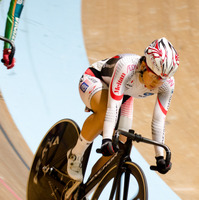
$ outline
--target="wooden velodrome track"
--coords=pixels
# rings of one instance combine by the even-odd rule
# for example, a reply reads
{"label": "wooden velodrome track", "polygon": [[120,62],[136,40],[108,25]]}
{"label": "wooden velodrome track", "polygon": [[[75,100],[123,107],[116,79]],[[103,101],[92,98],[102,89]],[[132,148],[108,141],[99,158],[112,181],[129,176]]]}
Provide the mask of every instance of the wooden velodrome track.
{"label": "wooden velodrome track", "polygon": [[0,93],[0,200],[11,200],[15,199],[20,200],[25,200],[26,196],[26,188],[29,170],[33,157],[32,153],[19,132],[12,119],[10,115],[3,99],[2,95]]}
{"label": "wooden velodrome track", "polygon": [[[85,45],[90,63],[102,59],[113,56],[119,53],[135,53],[142,56],[145,47],[150,44],[153,40],[164,36],[174,45],[180,56],[180,66],[175,78],[176,82],[176,86],[169,111],[167,115],[166,126],[166,142],[170,147],[172,151],[172,156],[173,168],[167,175],[161,176],[164,180],[182,199],[189,200],[195,200],[199,199],[199,137],[199,94],[198,90],[199,86],[199,81],[198,77],[199,71],[197,60],[199,49],[199,1],[195,0],[169,0],[165,1],[155,0],[125,0],[121,1],[117,0],[82,0],[82,20]],[[143,100],[135,100],[134,125],[135,130],[151,138],[150,125],[155,98],[151,97]],[[153,148],[139,144],[135,145],[145,158],[150,163],[154,163],[154,155]]]}
{"label": "wooden velodrome track", "polygon": [[[85,45],[90,64],[95,61],[121,53],[134,53],[142,55],[144,48],[156,38],[165,37],[171,41],[180,55],[180,67],[176,75],[176,87],[170,108],[168,113],[166,127],[166,142],[170,147],[172,151],[172,158],[173,168],[169,173],[160,177],[184,200],[197,200],[199,197],[199,155],[198,151],[199,137],[198,126],[199,110],[198,94],[199,82],[197,77],[199,70],[197,63],[197,53],[199,53],[199,35],[198,31],[199,27],[199,1],[195,0],[170,0],[166,1],[152,0],[142,0],[138,1],[126,0],[122,1],[116,0],[82,0],[82,20]],[[33,156],[20,134],[8,112],[2,96],[0,96],[0,192],[0,199],[12,200],[13,199],[26,199],[26,187],[28,175],[28,169],[31,164]],[[155,98],[151,97],[143,100],[135,100],[134,125],[135,130],[141,133],[145,136],[150,137],[150,125]],[[154,155],[153,148],[146,146],[135,144],[135,145],[144,157],[150,164],[154,163]]]}

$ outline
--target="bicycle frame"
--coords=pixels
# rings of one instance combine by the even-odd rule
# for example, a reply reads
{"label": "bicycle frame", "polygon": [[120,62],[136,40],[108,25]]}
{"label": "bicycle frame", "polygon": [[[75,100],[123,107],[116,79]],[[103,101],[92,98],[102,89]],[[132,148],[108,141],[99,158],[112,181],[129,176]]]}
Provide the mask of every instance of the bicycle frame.
{"label": "bicycle frame", "polygon": [[[122,173],[121,174],[121,169],[123,165],[127,160],[130,161],[131,161],[130,154],[132,146],[132,140],[131,138],[127,138],[127,140],[124,145],[124,150],[120,150],[122,151],[119,160],[120,161],[118,166],[117,169],[116,178],[115,176],[111,192],[110,199],[113,199],[114,195],[114,193],[116,189],[118,182],[119,180],[120,182],[120,177]],[[126,185],[130,184],[129,183],[129,176],[128,178],[128,182],[125,182]],[[128,191],[126,191],[123,193],[127,196]],[[129,187],[124,187],[127,188]],[[119,195],[118,193],[117,195]]]}
{"label": "bicycle frame", "polygon": [[[141,136],[135,133],[134,134],[134,130],[129,130],[129,132],[126,132],[121,130],[117,130],[113,138],[113,143],[116,144],[119,142],[119,135],[123,135],[127,137],[127,140],[124,145],[122,149],[121,149],[110,158],[101,168],[98,172],[88,179],[86,183],[81,185],[80,187],[79,194],[79,198],[82,199],[100,182],[102,176],[107,172],[110,167],[116,163],[118,163],[117,168],[117,172],[113,182],[113,183],[109,200],[112,200],[114,196],[115,191],[119,181],[120,181],[120,177],[122,173],[121,171],[123,164],[127,161],[131,161],[130,154],[132,146],[132,141],[141,142],[153,145],[159,146],[164,148],[166,152],[166,163],[169,163],[171,158],[171,152],[169,148],[165,145]],[[127,197],[128,191],[128,187],[124,187],[127,188],[124,192],[125,198]],[[127,178],[127,182],[124,183],[128,186],[129,182],[128,175]],[[120,194],[115,194],[118,195]]]}
{"label": "bicycle frame", "polygon": [[[79,135],[80,130],[77,124],[73,120],[65,119],[58,122],[50,128],[41,142],[35,155],[29,176],[27,196],[29,200],[58,199],[66,200],[72,198],[80,200],[84,199],[92,194],[92,200],[102,197],[104,198],[103,194],[107,195],[107,192],[103,193],[107,188],[109,191],[109,199],[121,199],[120,196],[123,195],[123,199],[125,200],[129,197],[138,198],[137,199],[147,200],[148,196],[148,192],[147,181],[143,171],[139,165],[131,161],[130,154],[132,146],[132,141],[142,142],[163,147],[166,152],[166,161],[170,163],[171,153],[168,147],[155,141],[142,137],[141,135],[135,134],[133,130],[129,130],[129,132],[118,130],[116,130],[113,139],[113,145],[120,146],[119,151],[106,160],[106,163],[102,165],[100,169],[98,164],[94,166],[99,169],[96,171],[87,179],[85,183],[80,183],[76,184],[76,181],[71,179],[67,173],[67,156],[66,158],[67,151],[73,147]],[[89,157],[91,146],[85,152],[82,165],[83,173],[84,174]],[[119,140],[119,135],[124,135],[127,139],[123,145]],[[134,187],[134,180],[139,189],[135,191],[129,190],[129,186]],[[111,187],[106,185],[110,183]],[[72,133],[74,137],[70,137]],[[104,199],[108,199],[106,195]],[[97,152],[101,152],[99,149]]]}
{"label": "bicycle frame", "polygon": [[[120,162],[117,168],[120,169],[123,162],[125,162],[123,158],[124,154],[124,151],[123,153],[121,149],[120,151],[115,154],[106,162],[98,172],[88,179],[86,183],[81,185],[80,187],[80,199],[81,199],[89,193],[100,181],[102,176],[107,173],[107,172],[109,168],[112,164]],[[117,184],[118,178],[119,177],[118,174],[116,178],[115,176],[114,182],[115,182],[112,188],[111,196],[115,195],[114,194],[115,189]],[[82,194],[81,192],[82,190],[83,192]]]}

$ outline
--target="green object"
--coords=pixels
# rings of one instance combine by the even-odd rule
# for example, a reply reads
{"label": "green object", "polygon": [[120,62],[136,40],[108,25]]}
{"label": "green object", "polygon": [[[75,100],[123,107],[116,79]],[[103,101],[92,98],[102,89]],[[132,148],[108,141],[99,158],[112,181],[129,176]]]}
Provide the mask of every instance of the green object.
{"label": "green object", "polygon": [[[8,39],[9,39],[14,42],[14,41],[16,37],[19,21],[20,16],[24,5],[24,0],[18,1],[20,0],[11,0],[10,5],[7,16],[5,32],[5,34],[4,36]],[[5,42],[4,49],[6,48],[10,48],[10,44]]]}

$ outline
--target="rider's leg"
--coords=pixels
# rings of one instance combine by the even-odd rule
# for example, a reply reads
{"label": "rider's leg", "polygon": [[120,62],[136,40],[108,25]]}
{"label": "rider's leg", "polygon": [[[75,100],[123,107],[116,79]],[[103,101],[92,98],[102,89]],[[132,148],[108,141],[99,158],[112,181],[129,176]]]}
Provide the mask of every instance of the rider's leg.
{"label": "rider's leg", "polygon": [[107,89],[103,89],[95,94],[94,95],[91,100],[90,104],[93,111],[93,114],[88,117],[84,123],[81,133],[84,138],[89,141],[93,141],[101,132],[103,128],[103,125],[107,108],[108,95],[108,91]]}
{"label": "rider's leg", "polygon": [[77,143],[68,156],[68,162],[67,169],[68,173],[73,179],[80,180],[84,177],[82,175],[81,162],[82,158],[85,151],[89,145],[95,138],[99,134],[100,134],[103,128],[104,119],[105,117],[108,98],[108,90],[106,89],[102,89],[94,94],[90,101],[91,109],[93,110],[93,114],[90,115],[85,121],[79,138],[77,142]]}
{"label": "rider's leg", "polygon": [[[121,107],[121,112],[118,125],[119,129],[128,131],[132,126],[133,114],[133,109],[128,109],[130,108],[128,107],[133,108],[133,97],[125,96],[124,95],[123,101]],[[95,164],[92,169],[92,171],[90,176],[94,175],[112,156],[106,157],[102,156]],[[119,136],[120,144],[121,145],[126,142],[126,137],[122,135]],[[126,114],[128,114],[128,117],[126,117]]]}
{"label": "rider's leg", "polygon": [[93,114],[90,115],[85,121],[83,125],[82,130],[80,136],[76,145],[72,151],[74,154],[83,155],[85,151],[91,142],[102,132],[104,120],[106,112],[108,95],[108,91],[109,90],[103,89],[94,94],[92,98],[90,103],[91,105],[91,109],[93,110]]}

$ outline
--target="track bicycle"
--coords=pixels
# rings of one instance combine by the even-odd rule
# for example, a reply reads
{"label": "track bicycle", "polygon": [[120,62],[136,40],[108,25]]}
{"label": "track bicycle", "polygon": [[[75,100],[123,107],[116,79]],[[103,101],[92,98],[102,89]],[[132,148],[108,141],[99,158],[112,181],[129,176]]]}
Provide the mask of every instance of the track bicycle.
{"label": "track bicycle", "polygon": [[[84,180],[73,192],[71,189],[75,183],[75,181],[70,179],[66,172],[67,164],[67,151],[75,146],[80,130],[77,124],[72,119],[65,119],[58,122],[49,130],[39,146],[34,158],[29,177],[27,191],[27,199],[30,200],[66,200],[71,199],[84,200],[88,199],[93,200],[101,199],[106,200],[121,200],[119,199],[128,200],[148,200],[148,191],[146,178],[143,171],[140,166],[132,161],[130,155],[132,145],[132,141],[140,142],[163,147],[166,152],[166,163],[169,164],[171,157],[171,150],[165,145],[141,136],[137,134],[132,130],[128,132],[117,130],[113,138],[113,145],[119,145],[119,151],[112,156],[101,168],[86,180]],[[85,152],[82,165],[84,175],[86,169],[92,145]],[[124,135],[127,139],[123,145],[119,140],[119,135]],[[157,170],[154,166],[152,169]]]}

